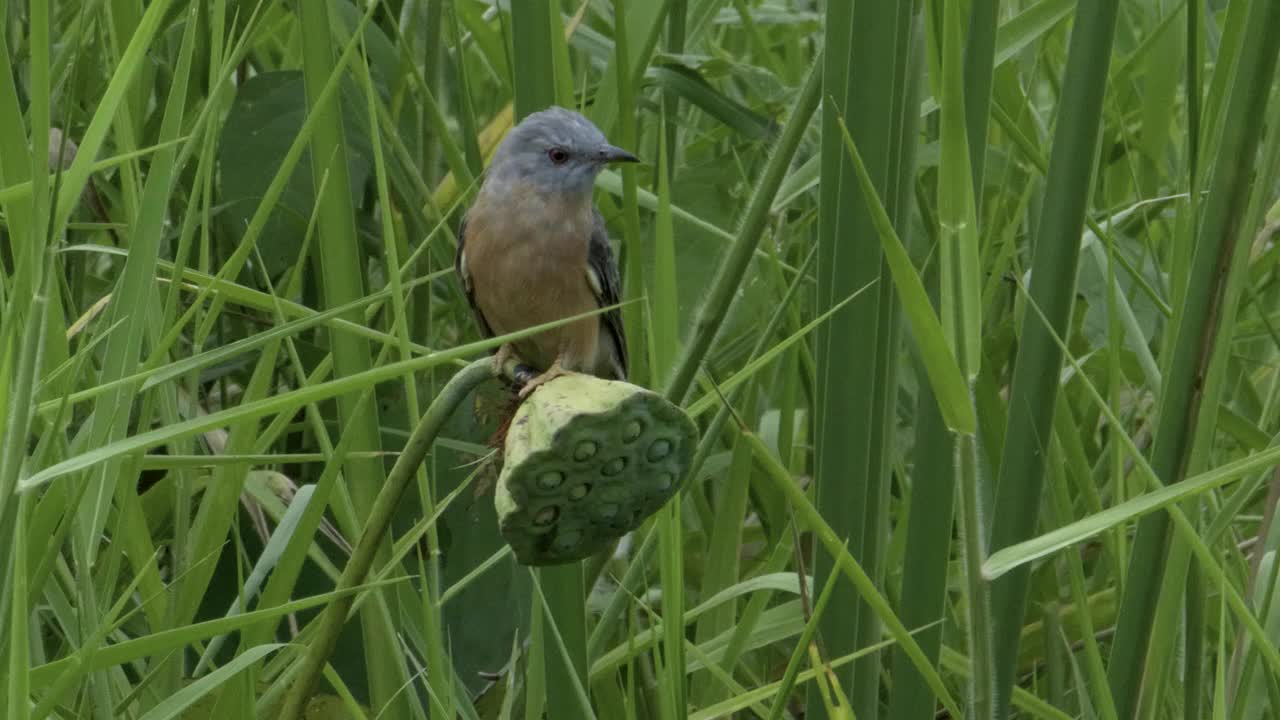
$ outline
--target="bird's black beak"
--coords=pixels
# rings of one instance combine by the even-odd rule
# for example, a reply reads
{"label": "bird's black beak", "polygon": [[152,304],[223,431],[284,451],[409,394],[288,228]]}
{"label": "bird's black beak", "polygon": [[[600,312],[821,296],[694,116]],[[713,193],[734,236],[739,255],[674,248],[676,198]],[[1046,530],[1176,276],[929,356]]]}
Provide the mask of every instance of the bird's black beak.
{"label": "bird's black beak", "polygon": [[606,144],[602,146],[598,153],[599,163],[606,164],[622,162],[635,163],[641,161],[635,155],[618,147]]}

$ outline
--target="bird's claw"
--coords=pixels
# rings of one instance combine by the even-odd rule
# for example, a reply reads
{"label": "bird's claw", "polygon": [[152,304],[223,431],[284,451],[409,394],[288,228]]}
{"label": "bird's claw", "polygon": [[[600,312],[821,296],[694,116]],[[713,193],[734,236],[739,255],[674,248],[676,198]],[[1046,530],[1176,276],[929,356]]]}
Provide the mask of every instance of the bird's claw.
{"label": "bird's claw", "polygon": [[518,364],[513,368],[512,375],[512,379],[517,386],[524,386],[537,378],[537,371],[533,368],[527,365],[522,364]]}
{"label": "bird's claw", "polygon": [[500,376],[503,374],[505,365],[512,355],[511,346],[503,344],[492,357],[493,368],[496,375]]}
{"label": "bird's claw", "polygon": [[570,373],[570,371],[563,369],[557,360],[548,370],[524,383],[518,393],[518,398],[523,401],[535,390],[542,385],[551,380]]}

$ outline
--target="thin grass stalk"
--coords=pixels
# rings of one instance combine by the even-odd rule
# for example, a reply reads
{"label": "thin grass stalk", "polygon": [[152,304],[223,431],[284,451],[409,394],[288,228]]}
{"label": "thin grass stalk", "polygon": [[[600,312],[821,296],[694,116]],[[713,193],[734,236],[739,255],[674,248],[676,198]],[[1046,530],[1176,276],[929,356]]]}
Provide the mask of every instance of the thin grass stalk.
{"label": "thin grass stalk", "polygon": [[11,720],[27,720],[31,709],[29,676],[30,660],[30,633],[32,620],[28,613],[28,598],[29,594],[27,564],[28,547],[32,540],[27,531],[33,502],[32,494],[26,493],[18,497],[11,540],[13,565],[4,569],[10,573],[6,583],[10,592],[10,617],[8,637],[8,660],[7,709],[5,717]]}
{"label": "thin grass stalk", "polygon": [[[1155,474],[1168,484],[1181,481],[1186,475],[1198,434],[1214,429],[1197,423],[1204,391],[1203,380],[1221,344],[1215,342],[1224,311],[1223,302],[1236,252],[1247,252],[1248,243],[1239,243],[1240,236],[1252,230],[1241,226],[1250,197],[1251,173],[1261,134],[1262,122],[1273,81],[1280,36],[1271,30],[1280,22],[1280,8],[1274,2],[1256,2],[1248,5],[1248,18],[1224,106],[1219,114],[1221,130],[1196,234],[1196,241],[1177,317],[1176,333],[1170,346],[1150,464]],[[1162,513],[1148,516],[1139,523],[1130,558],[1130,567],[1142,567],[1144,572],[1132,574],[1125,587],[1108,672],[1120,717],[1130,717],[1136,708],[1141,685],[1139,673],[1147,652],[1154,615],[1153,606],[1164,574],[1169,533],[1169,517]]]}
{"label": "thin grass stalk", "polygon": [[[168,600],[154,562],[154,550],[145,526],[127,522],[141,516],[136,487],[136,462],[124,458],[100,464],[89,473],[88,490],[76,508],[75,545],[81,572],[77,577],[77,601],[83,612],[79,620],[89,627],[100,622],[93,599],[99,596],[102,588],[115,586],[118,552],[128,556],[148,602],[142,606],[152,627],[163,626]],[[176,145],[170,145],[156,154],[146,178],[140,203],[135,209],[124,203],[133,230],[129,234],[129,250],[122,273],[113,289],[110,319],[120,326],[107,339],[100,379],[117,380],[132,373],[140,363],[140,351],[146,337],[146,323],[155,319],[135,308],[159,306],[159,298],[153,281],[169,199],[178,169]],[[159,135],[166,140],[176,139],[182,126],[195,37],[195,23],[187,23],[170,93],[165,102]],[[92,447],[127,435],[134,388],[123,387],[99,397],[88,432]],[[146,396],[141,404],[138,423],[150,424],[152,396]],[[112,537],[108,558],[99,560],[100,543],[104,531]],[[96,588],[89,568],[94,567],[104,574]],[[101,701],[105,688],[95,688],[96,697]],[[115,524],[111,524],[113,500]]]}
{"label": "thin grass stalk", "polygon": [[[924,383],[920,388],[916,404],[915,447],[905,555],[911,561],[904,569],[899,604],[899,615],[906,628],[914,629],[933,624],[915,635],[925,656],[933,663],[937,662],[941,646],[942,626],[948,588],[948,566],[951,554],[954,503],[956,498],[954,464],[956,436],[945,426],[930,384]],[[926,719],[934,716],[937,702],[930,688],[900,646],[894,648],[891,669],[894,682],[890,693],[888,717],[894,720]],[[936,271],[930,289],[936,303],[938,293]]]}
{"label": "thin grass stalk", "polygon": [[[1182,560],[1182,541],[1173,544],[1167,564],[1167,575],[1176,578],[1183,577],[1186,632],[1186,646],[1183,652],[1184,704],[1191,716],[1202,716],[1206,702],[1203,682],[1191,682],[1189,678],[1200,678],[1205,675],[1204,664],[1210,656],[1212,645],[1205,635],[1215,628],[1205,620],[1209,595],[1199,561],[1195,559]],[[1247,403],[1252,383],[1247,374],[1235,369],[1236,361],[1230,353],[1216,353],[1210,359],[1203,375],[1198,423],[1211,427],[1218,421],[1219,408],[1234,401],[1224,394],[1236,388],[1234,402]],[[1259,162],[1243,217],[1236,221],[1245,234],[1242,248],[1251,244],[1253,228],[1265,227],[1265,209],[1275,201],[1268,188],[1273,188],[1280,173],[1280,131],[1272,124],[1259,152]],[[1242,508],[1229,499],[1219,509],[1212,494],[1186,503],[1184,512],[1196,521],[1207,543],[1217,543],[1224,518],[1237,518]],[[1242,297],[1247,299],[1254,279],[1249,271],[1251,251],[1243,250],[1234,253],[1220,303],[1225,308],[1239,308]],[[1211,467],[1211,455],[1216,447],[1217,432],[1196,432],[1186,468],[1189,475]],[[1239,311],[1230,311],[1223,314],[1215,331],[1220,339],[1236,337]],[[1191,228],[1199,216],[1198,203],[1185,206],[1185,220],[1180,227]],[[1228,558],[1236,559],[1238,577],[1247,574],[1242,558],[1233,552]],[[1200,509],[1217,510],[1219,517],[1209,525]],[[1276,698],[1280,688],[1268,674],[1268,688]],[[1275,115],[1275,93],[1269,115]],[[1266,611],[1260,610],[1257,617],[1267,618]],[[1226,631],[1219,629],[1219,642]],[[1254,548],[1255,556],[1264,551]]]}
{"label": "thin grass stalk", "polygon": [[[1275,578],[1260,577],[1259,566],[1265,553],[1275,550],[1280,537],[1276,532],[1275,516],[1280,495],[1280,469],[1271,474],[1261,522],[1256,533],[1257,540],[1250,562],[1248,587],[1251,593],[1257,593],[1261,582],[1270,603],[1275,589]],[[1270,187],[1277,173],[1280,173],[1280,131],[1273,127],[1263,152],[1262,168],[1272,168],[1269,180],[1266,173],[1260,175],[1257,188]],[[1231,667],[1229,674],[1228,699],[1234,699],[1241,689],[1241,655],[1245,649],[1243,631],[1238,631],[1232,654]],[[1263,403],[1259,415],[1264,428],[1274,423],[1280,406],[1275,401],[1280,391],[1280,380],[1272,376],[1267,398]],[[1243,487],[1236,492],[1246,497],[1253,497],[1265,483],[1261,477],[1254,487]],[[1273,234],[1277,230],[1276,223],[1280,218],[1271,218],[1271,228],[1264,228],[1260,236]],[[1280,343],[1273,339],[1269,353],[1273,358]],[[1270,605],[1262,605],[1259,616],[1267,618]],[[1215,523],[1213,530],[1226,529],[1221,527],[1230,515],[1223,513],[1223,523]],[[1255,191],[1255,201],[1263,199],[1266,193]],[[1248,660],[1252,665],[1257,653],[1248,653]],[[1272,575],[1280,569],[1280,565],[1273,564]],[[1280,103],[1280,96],[1272,102]]]}
{"label": "thin grass stalk", "polygon": [[[1042,311],[1050,326],[1042,324],[1037,313],[1026,313],[1021,324],[1009,401],[1009,415],[996,490],[989,548],[995,550],[1030,537],[1035,532],[1044,478],[1044,463],[1057,400],[1062,354],[1053,337],[1063,334],[1068,326],[1075,297],[1079,247],[1098,150],[1103,100],[1118,9],[1112,0],[1083,0],[1079,5],[1070,41],[1042,208],[1033,246],[1031,301]],[[1028,592],[1029,570],[1024,568],[991,585],[991,612],[994,623],[995,716],[1008,717],[1017,664],[1018,647]]]}
{"label": "thin grass stalk", "polygon": [[965,126],[967,132],[974,198],[980,217],[982,205],[987,139],[991,100],[999,9],[999,0],[973,0],[970,9],[968,30],[965,34],[964,69]]}
{"label": "thin grass stalk", "polygon": [[[14,332],[12,343],[0,348],[7,366],[1,370],[14,372],[2,380],[9,386],[8,405],[0,432],[0,529],[14,539],[23,523],[20,506],[29,493],[18,494],[15,490],[27,456],[26,447],[32,412],[31,398],[36,388],[44,341],[45,319],[48,303],[44,288],[51,284],[52,272],[46,271],[36,276],[35,292],[26,310],[26,322],[20,335]],[[6,604],[12,603],[10,610],[27,603],[27,571],[18,572],[25,564],[25,547],[15,539],[0,551],[0,569],[7,573],[3,586],[6,591],[4,600],[0,602],[0,615]],[[11,623],[9,628],[0,632],[0,647],[7,643],[10,650],[10,666],[14,665],[13,653],[20,651],[25,659],[27,655],[26,632]],[[21,701],[26,705],[26,693],[22,694]],[[15,297],[10,304],[18,305]],[[11,685],[18,680],[10,677]],[[10,696],[10,707],[15,700]]]}
{"label": "thin grass stalk", "polygon": [[[297,8],[302,36],[303,72],[309,112],[318,115],[311,139],[311,167],[319,218],[319,241],[314,258],[317,266],[320,294],[327,308],[354,301],[365,294],[363,273],[352,270],[364,267],[351,197],[346,145],[339,103],[335,100],[319,106],[316,101],[336,67],[333,50],[328,5],[321,3],[305,3]],[[389,615],[381,605],[391,597],[380,593],[384,601],[371,604],[361,615],[365,659],[371,705],[380,712],[385,708],[398,717],[413,717],[408,697],[399,690],[409,677]],[[381,450],[380,423],[376,404],[368,404],[356,415],[357,394],[337,398],[339,425],[345,433],[356,433],[351,449],[360,453]],[[358,522],[367,518],[386,476],[381,461],[349,458],[344,475]],[[371,369],[371,352],[367,340],[345,334],[330,335],[335,378],[358,374]],[[383,544],[378,554],[383,558],[388,557],[389,545]],[[359,323],[358,314],[348,318]]]}
{"label": "thin grass stalk", "polygon": [[[876,366],[880,375],[873,400],[874,411],[868,463],[868,502],[863,506],[864,554],[875,561],[873,578],[882,587],[886,570],[883,566],[890,513],[890,464],[895,461],[898,418],[899,377],[903,310],[896,281],[880,283],[877,355]],[[909,242],[910,205],[916,172],[917,129],[919,117],[918,82],[922,45],[920,33],[921,17],[914,3],[900,2],[894,4],[892,43],[895,61],[888,76],[890,87],[887,139],[888,155],[885,181],[885,205],[902,242]],[[873,612],[860,616],[858,647],[867,649],[867,655],[854,663],[855,687],[865,689],[864,710],[877,713],[880,701],[874,697],[883,668],[880,652],[875,647],[884,636],[880,619]],[[891,278],[893,260],[886,255],[881,263],[880,278]]]}
{"label": "thin grass stalk", "polygon": [[[409,39],[411,57],[418,57],[415,53],[420,51],[420,60],[424,85],[434,92],[441,88],[447,46],[454,43],[454,38],[445,34],[444,2],[427,2],[419,0],[412,0],[407,6],[411,11],[400,35]],[[409,111],[416,116],[416,126],[421,134],[416,144],[418,151],[417,164],[423,177],[430,183],[437,182],[440,156],[440,145],[435,139],[433,130],[426,121],[424,113]],[[421,44],[414,42],[414,38],[420,38]]]}
{"label": "thin grass stalk", "polygon": [[[166,622],[167,627],[177,627],[185,621],[180,614],[181,587],[189,565],[191,519],[194,509],[195,472],[182,469],[173,473],[174,489],[172,502],[173,538],[170,546],[173,580],[168,588],[169,612]],[[174,274],[181,275],[190,263],[196,228],[200,227],[207,239],[214,173],[214,151],[216,147],[216,135],[206,130],[197,161],[195,176],[174,255]],[[223,58],[221,19],[226,9],[221,0],[205,11],[211,16],[206,32],[212,43],[208,81],[210,86],[218,84],[217,69]],[[185,672],[185,658],[177,655],[170,658],[157,686],[161,695],[171,694],[181,688]],[[157,320],[159,327],[175,327],[180,305],[180,284],[172,283],[165,298],[163,316]],[[194,441],[180,439],[167,448],[169,454],[179,455],[193,452]],[[178,409],[167,401],[162,408],[165,416],[162,420],[167,426],[179,421]],[[191,371],[180,382],[187,388],[199,387],[199,372]],[[152,356],[147,364],[150,368],[161,355],[160,350],[165,342],[153,341]],[[146,467],[146,458],[140,458],[142,470]],[[201,348],[192,347],[192,353],[197,354]]]}
{"label": "thin grass stalk", "polygon": [[[634,165],[628,164],[620,170],[623,184],[622,207],[623,246],[626,250],[623,293],[626,300],[635,300],[644,296],[650,288],[646,270],[649,248],[641,236],[637,200],[637,179]],[[637,132],[635,112],[636,90],[633,84],[629,45],[627,1],[614,0],[614,54],[613,61],[619,113],[616,124],[619,145],[636,153]],[[649,386],[652,372],[650,353],[652,347],[648,337],[649,314],[643,303],[635,302],[623,308],[623,321],[632,359],[628,381],[644,386]]]}
{"label": "thin grass stalk", "polygon": [[[32,146],[28,147],[28,133],[15,82],[17,75],[12,64],[13,53],[9,46],[8,32],[0,34],[0,122],[8,131],[0,133],[0,186],[11,187],[30,182],[30,194],[22,196],[0,196],[9,238],[31,238],[30,242],[12,243],[15,267],[12,278],[7,281],[8,267],[0,262],[0,308],[5,309],[5,319],[16,318],[5,324],[4,333],[14,332],[20,311],[12,298],[30,299],[32,293],[21,288],[37,283],[36,275],[20,270],[25,266],[32,266],[39,262],[39,254],[25,254],[44,241],[45,233],[36,231],[32,222],[43,216],[32,202],[47,204],[49,197],[47,166],[36,154],[41,147],[47,147],[47,139],[32,138]],[[48,113],[48,94],[38,68],[32,67],[31,87],[23,89],[33,95],[28,102],[33,119]],[[0,352],[7,348],[0,345]],[[6,336],[0,335],[0,343]]]}
{"label": "thin grass stalk", "polygon": [[[981,279],[979,275],[979,231],[975,197],[978,193],[971,167],[970,151],[974,135],[966,135],[967,79],[962,71],[961,7],[957,1],[951,0],[944,7],[942,26],[936,30],[942,35],[940,125],[941,158],[938,181],[938,216],[942,271],[941,282],[941,311],[949,341],[971,391],[981,367]],[[991,717],[994,698],[994,682],[989,587],[980,570],[985,557],[985,538],[988,531],[984,502],[986,485],[979,471],[976,435],[964,433],[955,439],[955,466],[959,513],[957,520],[963,560],[967,621],[965,629],[971,663],[970,704],[975,718]],[[990,72],[985,80],[989,93]]]}
{"label": "thin grass stalk", "polygon": [[[1189,560],[1186,573],[1184,616],[1186,624],[1182,669],[1183,685],[1183,706],[1186,718],[1203,717],[1205,656],[1206,612],[1207,597],[1202,575],[1195,560]],[[1220,669],[1228,664],[1226,654],[1219,653],[1219,662],[1215,663]],[[1225,625],[1218,625],[1219,646],[1227,632]],[[1188,513],[1197,509],[1198,502],[1192,501],[1186,509]],[[1196,522],[1197,528],[1202,527],[1201,523]],[[1221,604],[1225,612],[1225,603]]]}
{"label": "thin grass stalk", "polygon": [[[33,136],[31,150],[25,148],[24,126],[7,54],[0,64],[6,74],[0,82],[0,106],[8,132],[0,133],[0,149],[13,151],[7,161],[0,161],[0,180],[13,181],[32,178],[32,198],[4,203],[10,243],[14,256],[14,280],[9,298],[0,297],[4,320],[0,329],[0,396],[5,411],[0,415],[0,536],[12,536],[16,529],[16,490],[27,456],[27,445],[41,363],[50,283],[47,266],[53,265],[46,252],[47,224],[48,182],[48,141],[49,79],[46,72],[49,47],[47,8],[33,8],[31,22],[33,60],[46,60],[46,68],[32,68],[31,111],[33,125],[44,124],[43,137]],[[0,550],[0,571],[11,567],[13,546]],[[2,586],[8,595],[13,592],[12,574]],[[7,53],[7,38],[0,40],[0,49]],[[9,633],[0,630],[0,641]]]}
{"label": "thin grass stalk", "polygon": [[[1090,612],[1078,611],[1075,616],[1084,645],[1083,658],[1088,685],[1088,693],[1091,698],[1098,716],[1104,720],[1117,720],[1114,704],[1106,678],[1104,661],[1095,636],[1095,626]],[[1077,608],[1085,608],[1089,605],[1083,564],[1078,553],[1070,552],[1065,554],[1065,563],[1070,586],[1071,599]],[[1054,522],[1058,526],[1069,520],[1071,503],[1067,485],[1061,473],[1056,476],[1061,481],[1052,483],[1052,503]]]}
{"label": "thin grass stalk", "polygon": [[[470,74],[467,69],[466,55],[454,0],[427,3],[435,8],[443,5],[444,11],[441,20],[450,32],[448,38],[454,52],[455,78],[458,84],[458,94],[457,113],[466,163],[462,165],[455,160],[451,164],[451,169],[464,186],[469,185],[473,177],[483,170],[483,157],[479,142],[479,131],[472,102]],[[442,114],[436,104],[435,125],[436,135],[428,140],[428,144],[438,144],[442,135],[447,139],[450,134],[443,132],[447,128]],[[439,96],[440,84],[437,77],[424,76],[424,97]],[[424,170],[429,173],[430,168]]]}
{"label": "thin grass stalk", "polygon": [[662,717],[677,720],[687,716],[685,657],[685,599],[683,590],[684,566],[684,551],[681,497],[677,494],[658,515],[659,548],[662,554],[659,569],[662,586],[663,646],[663,664]]}
{"label": "thin grass stalk", "polygon": [[[662,97],[662,129],[667,167],[674,168],[680,154],[678,117],[680,108],[680,96],[669,89]],[[667,53],[673,56],[682,55],[685,51],[688,27],[688,0],[669,0],[670,5],[667,17],[667,29],[665,41]]]}
{"label": "thin grass stalk", "polygon": [[[136,231],[132,236],[124,270],[114,290],[110,317],[113,322],[122,321],[122,326],[107,338],[100,380],[112,380],[128,375],[137,364],[144,317],[133,309],[148,306],[165,209],[163,203],[167,197],[174,170],[175,147],[169,146],[162,157],[158,152],[148,177],[149,199],[144,217],[134,216]],[[80,506],[77,541],[90,567],[95,563],[100,533],[104,527],[119,465],[108,462],[91,472],[91,489]],[[88,432],[90,447],[125,436],[127,428],[127,410],[132,393],[117,391],[104,395],[96,406]],[[90,131],[86,131],[79,154],[69,170],[60,177],[68,179],[62,185],[52,232],[58,232],[78,203],[79,193],[68,197],[68,189],[77,181],[77,170],[83,171],[83,180],[88,181],[88,170],[80,162],[90,143]],[[115,78],[129,78],[140,71],[143,50],[151,40],[150,32],[158,31],[159,17],[153,16],[134,33],[117,69]],[[174,137],[181,122],[183,105],[172,95],[166,103],[165,126]],[[163,14],[168,3],[160,2],[148,9]],[[115,101],[123,101],[124,87],[113,82],[112,87],[120,91]],[[94,120],[111,106],[105,97]],[[107,129],[104,119],[99,142]]]}
{"label": "thin grass stalk", "polygon": [[[1203,61],[1201,51],[1203,28],[1203,0],[1188,0],[1184,9],[1186,21],[1185,37],[1186,45],[1185,59],[1186,63],[1187,142],[1186,153],[1188,166],[1189,188],[1198,188],[1199,171],[1199,159],[1198,155],[1201,119],[1202,70]],[[1196,198],[1198,194],[1193,191],[1192,198]]]}
{"label": "thin grass stalk", "polygon": [[[752,471],[752,454],[746,442],[740,436],[733,441],[728,469],[710,491],[715,512],[711,527],[704,529],[709,535],[706,550],[706,567],[700,588],[703,597],[709,597],[734,585],[739,580],[739,556],[744,522],[747,514]],[[732,630],[737,620],[737,606],[730,602],[709,611],[698,619],[695,638],[698,644],[705,644],[721,634]],[[693,701],[700,708],[725,699],[726,688],[713,680],[712,669],[708,669],[692,676]],[[736,410],[739,417],[752,418],[758,414],[756,385],[748,384],[742,391],[742,398]]]}
{"label": "thin grass stalk", "polygon": [[[368,66],[367,48],[363,48],[365,54],[364,61],[356,64],[360,84],[364,86],[370,127],[375,128],[370,137],[374,158],[374,165],[383,235],[384,263],[391,292],[390,300],[400,359],[409,360],[412,356],[409,333],[412,322],[405,305],[398,245],[394,232],[393,206],[378,125],[377,107],[380,102]],[[440,705],[440,711],[446,717],[454,715],[453,678],[439,597],[441,590],[440,547],[437,529],[434,523],[427,529],[425,569],[423,581],[425,595],[422,600],[423,631],[426,647],[427,681],[432,690],[431,695]],[[434,516],[436,508],[434,488],[425,463],[417,469],[416,474],[425,516]],[[413,374],[406,374],[403,380],[409,423],[416,426],[420,416],[417,383]]]}
{"label": "thin grass stalk", "polygon": [[[904,557],[912,559],[903,571],[898,608],[899,616],[905,626],[913,630],[923,653],[931,663],[938,663],[947,593],[948,564],[951,556],[953,509],[956,496],[953,466],[955,435],[946,427],[931,383],[921,383],[917,392],[915,437]],[[901,647],[895,646],[889,668],[894,681],[888,698],[888,717],[894,720],[924,719],[934,717],[937,700],[928,684]],[[920,78],[924,66],[923,17],[918,17],[914,53],[915,67],[907,77]],[[930,302],[936,307],[941,296],[937,262],[928,266],[927,284]],[[918,352],[913,354],[917,377],[927,377],[927,372]]]}
{"label": "thin grass stalk", "polygon": [[[684,534],[681,497],[678,493],[658,515],[657,526],[661,556],[659,568],[662,596],[662,615],[664,620],[663,665],[665,672],[665,690],[662,694],[664,716],[673,719],[684,718],[686,713],[685,658]],[[654,263],[652,278],[654,290],[650,305],[652,321],[652,379],[660,382],[672,371],[679,342],[679,322],[677,298],[675,237],[671,210],[670,175],[673,167],[668,147],[665,126],[660,130],[657,168],[659,202],[654,225],[653,242]],[[628,223],[638,213],[628,204]]]}

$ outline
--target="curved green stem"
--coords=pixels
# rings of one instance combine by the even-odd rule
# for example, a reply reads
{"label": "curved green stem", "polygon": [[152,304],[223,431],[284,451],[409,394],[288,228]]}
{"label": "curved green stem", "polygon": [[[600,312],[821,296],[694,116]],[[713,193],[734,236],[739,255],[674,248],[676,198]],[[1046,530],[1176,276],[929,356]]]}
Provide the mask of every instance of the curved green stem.
{"label": "curved green stem", "polygon": [[[388,529],[403,493],[413,479],[416,470],[430,450],[438,433],[448,419],[475,387],[494,376],[492,359],[486,356],[471,363],[452,377],[433,401],[416,426],[372,506],[366,525],[338,582],[336,590],[350,589],[362,583],[368,575],[381,539]],[[286,720],[301,718],[301,712],[334,648],[340,632],[348,617],[356,594],[346,594],[329,605],[320,619],[316,635],[309,644],[299,672],[284,703],[280,717]]]}

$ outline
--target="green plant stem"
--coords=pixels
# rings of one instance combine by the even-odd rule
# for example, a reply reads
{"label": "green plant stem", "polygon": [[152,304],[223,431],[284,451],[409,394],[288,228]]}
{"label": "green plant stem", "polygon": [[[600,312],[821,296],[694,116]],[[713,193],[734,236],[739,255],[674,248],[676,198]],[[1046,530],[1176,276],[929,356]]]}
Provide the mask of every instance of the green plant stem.
{"label": "green plant stem", "polygon": [[964,84],[965,120],[968,140],[974,199],[980,219],[987,140],[987,133],[990,114],[999,0],[974,0],[971,5],[968,31],[964,48]]}
{"label": "green plant stem", "polygon": [[[1280,21],[1280,7],[1274,2],[1251,2],[1244,37],[1221,119],[1221,130],[1198,229],[1186,285],[1176,317],[1176,334],[1168,349],[1171,354],[1164,380],[1150,464],[1157,477],[1168,483],[1184,480],[1197,431],[1197,421],[1204,390],[1205,375],[1220,345],[1214,341],[1224,312],[1223,299],[1240,236],[1247,230],[1239,226],[1249,202],[1249,183],[1274,75],[1280,38],[1274,29]],[[1165,568],[1170,525],[1168,515],[1159,512],[1140,520],[1130,556],[1130,568],[1142,568],[1126,584],[1107,672],[1120,718],[1133,716],[1139,698],[1144,661],[1150,641],[1155,605]]]}
{"label": "green plant stem", "polygon": [[[336,591],[346,590],[361,584],[368,575],[379,547],[397,509],[403,493],[414,479],[417,468],[428,454],[441,428],[466,397],[481,383],[494,377],[493,362],[488,356],[474,361],[451,378],[427,409],[410,436],[375,500],[361,535],[337,584]],[[301,713],[335,647],[340,632],[347,619],[356,595],[343,595],[328,606],[319,620],[316,634],[309,643],[300,668],[279,715],[285,720],[296,720],[302,717]]]}
{"label": "green plant stem", "polygon": [[[1036,313],[1027,312],[1021,325],[1020,342],[1014,366],[1006,434],[996,491],[990,546],[993,551],[1029,537],[1035,532],[1044,477],[1044,463],[1057,399],[1062,352],[1052,338],[1066,333],[1074,301],[1080,242],[1098,150],[1103,101],[1118,10],[1115,0],[1082,0],[1071,36],[1060,107],[1045,188],[1045,203],[1035,237],[1032,275],[1036,278],[1029,301],[1039,306],[1050,326],[1043,324]],[[1029,569],[1023,568],[991,585],[996,694],[995,717],[1008,717],[1017,664],[1018,647],[1029,587]]]}
{"label": "green plant stem", "polygon": [[[331,77],[340,72],[333,48],[329,3],[303,3],[297,7],[301,34],[302,66],[308,113],[316,118],[310,142],[312,183],[316,196],[318,243],[312,256],[324,307],[335,307],[365,296],[364,261],[351,192],[352,183],[348,163],[349,154],[339,98],[319,101]],[[378,711],[386,710],[400,717],[412,717],[413,697],[400,691],[410,677],[405,658],[398,650],[396,632],[388,606],[392,594],[377,590],[374,601],[361,614],[365,668],[370,690],[370,704]],[[352,393],[337,397],[338,421],[344,433],[355,433],[352,451],[376,451],[381,450],[380,421],[377,403],[370,403],[357,412],[358,394]],[[343,476],[357,522],[367,518],[386,473],[381,461],[354,458],[347,461]],[[346,334],[330,335],[335,379],[359,374],[371,369],[372,352],[368,340]],[[388,543],[377,551],[382,558],[390,557]],[[346,319],[357,322],[363,319],[355,312]]]}

